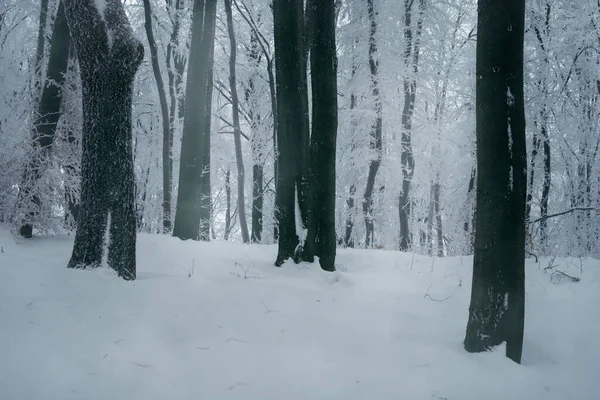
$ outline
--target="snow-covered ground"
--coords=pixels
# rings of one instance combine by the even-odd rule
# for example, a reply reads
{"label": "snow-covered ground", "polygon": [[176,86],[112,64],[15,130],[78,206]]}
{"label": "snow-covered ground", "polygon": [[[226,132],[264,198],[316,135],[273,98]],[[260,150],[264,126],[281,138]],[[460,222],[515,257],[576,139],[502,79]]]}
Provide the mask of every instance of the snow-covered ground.
{"label": "snow-covered ground", "polygon": [[106,268],[91,271],[69,270],[65,267],[72,247],[72,238],[14,239],[5,227],[0,231],[0,400],[67,399],[131,400],[226,399],[344,400],[405,399],[415,400],[526,399],[594,400],[600,398],[600,261],[556,259],[556,269],[581,278],[576,284],[543,271],[550,260],[527,261],[526,333],[523,365],[514,364],[503,356],[503,348],[487,354],[467,354],[462,347],[469,302],[471,258],[431,258],[386,251],[339,250],[337,273],[324,273],[315,265],[289,263],[280,268],[274,268],[275,246],[183,242],[171,237],[143,235],[138,237],[138,281],[125,283]]}

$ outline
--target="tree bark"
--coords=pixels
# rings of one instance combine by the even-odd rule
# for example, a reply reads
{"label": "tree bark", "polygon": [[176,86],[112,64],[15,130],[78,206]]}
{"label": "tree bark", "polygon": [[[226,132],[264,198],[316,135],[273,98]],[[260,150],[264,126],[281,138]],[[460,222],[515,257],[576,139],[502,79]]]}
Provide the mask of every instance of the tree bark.
{"label": "tree bark", "polygon": [[49,2],[48,0],[41,0],[40,5],[40,12],[38,28],[37,45],[35,64],[35,98],[37,99],[40,94],[39,92],[43,85],[43,62],[45,53],[46,39],[46,31]]}
{"label": "tree bark", "polygon": [[377,24],[376,20],[378,13],[374,6],[374,0],[367,0],[367,9],[369,21],[369,65],[370,69],[372,94],[375,101],[375,107],[376,119],[371,131],[371,139],[370,146],[375,152],[375,158],[370,161],[366,188],[363,198],[363,211],[365,222],[366,235],[365,242],[365,247],[372,247],[374,237],[373,210],[373,194],[376,177],[381,164],[383,144],[382,133],[382,103],[379,88],[379,79],[378,74],[379,62],[377,59],[377,44],[376,40]]}
{"label": "tree bark", "polygon": [[[265,151],[264,147],[266,144],[261,139],[258,128],[260,123],[261,117],[260,113],[256,106],[257,104],[255,81],[255,74],[253,73],[249,79],[247,88],[245,93],[246,101],[249,105],[250,122],[252,131],[251,144],[253,167],[252,175],[253,189],[251,221],[252,222],[251,233],[251,241],[255,243],[261,242],[263,226],[263,214],[264,192],[263,184],[265,159],[264,158]],[[259,44],[260,39],[256,31],[252,28],[251,33],[249,55],[250,62],[253,69],[258,70],[260,61]],[[277,124],[273,123],[274,127]]]}
{"label": "tree bark", "polygon": [[173,231],[173,235],[182,239],[209,240],[210,234],[210,119],[212,100],[212,58],[214,43],[214,29],[216,18],[216,0],[195,0],[192,25],[192,36],[186,88],[185,114],[182,141],[177,206]]}
{"label": "tree bark", "polygon": [[104,11],[97,9],[92,2],[83,2],[76,0],[64,0],[66,14],[79,59],[83,92],[83,120],[81,210],[77,223],[77,229],[73,251],[68,267],[73,268],[95,267],[100,265],[103,254],[104,235],[108,232],[108,263],[123,279],[132,280],[136,278],[136,238],[135,189],[133,162],[131,117],[132,91],[135,74],[143,58],[144,50],[140,41],[135,38],[123,6],[119,0],[106,0]]}
{"label": "tree bark", "polygon": [[278,223],[278,254],[274,265],[280,266],[291,257],[297,262],[301,260],[306,237],[306,222],[302,210],[306,202],[305,196],[309,135],[307,108],[307,84],[303,42],[303,2],[299,0],[273,0],[277,105],[277,150],[276,219]]}
{"label": "tree bark", "polygon": [[241,136],[241,131],[239,117],[239,101],[237,89],[236,69],[237,47],[233,23],[232,9],[231,0],[224,0],[226,13],[228,32],[230,43],[229,77],[232,105],[232,114],[236,160],[238,176],[237,178],[238,198],[238,213],[243,243],[248,243],[250,240],[246,216],[245,199],[245,171],[242,151]]}
{"label": "tree bark", "polygon": [[226,202],[225,226],[224,239],[226,242],[229,238],[231,227],[231,192],[230,177],[231,173],[229,167],[226,172],[225,180]]}
{"label": "tree bark", "polygon": [[[25,204],[28,211],[20,229],[20,235],[25,238],[31,238],[33,233],[33,224],[37,218],[39,209],[41,205],[41,200],[36,188],[43,173],[42,169],[46,163],[53,144],[57,125],[61,114],[62,90],[67,69],[69,57],[70,37],[63,2],[60,1],[51,37],[49,58],[46,77],[40,71],[40,83],[43,87],[39,101],[37,113],[32,134],[34,145],[34,154],[25,171],[25,181],[21,187],[20,197]],[[39,60],[40,68],[43,60]],[[46,15],[47,10],[41,13]]]}
{"label": "tree bark", "polygon": [[311,35],[311,48],[310,52],[312,95],[312,131],[310,141],[310,165],[311,215],[314,223],[308,228],[314,230],[315,244],[315,251],[319,258],[320,265],[323,270],[330,271],[335,271],[336,240],[335,221],[336,165],[336,149],[338,116],[337,111],[337,63],[335,33],[335,11],[334,0],[309,0],[309,17],[314,29]]}
{"label": "tree bark", "polygon": [[162,151],[163,173],[163,232],[166,233],[170,231],[171,227],[171,195],[172,187],[171,154],[170,121],[166,93],[160,68],[158,57],[158,48],[154,37],[152,25],[152,16],[150,0],[143,0],[145,19],[145,28],[151,55],[151,61],[154,77],[157,85],[157,89],[161,111],[163,134],[163,147]]}
{"label": "tree bark", "polygon": [[402,128],[401,143],[402,187],[398,202],[400,231],[399,251],[409,251],[411,244],[410,219],[412,207],[410,193],[415,166],[411,142],[412,120],[416,95],[418,64],[424,7],[424,0],[418,0],[418,17],[416,31],[413,37],[412,16],[414,0],[405,0],[405,24],[404,35],[405,43],[404,62],[406,70],[411,72],[411,75],[405,75],[403,83],[404,95],[404,104],[401,121]]}
{"label": "tree bark", "polygon": [[523,56],[525,0],[515,0],[500,2],[493,0],[478,0],[478,26],[476,76],[477,183],[476,224],[472,290],[469,317],[464,344],[468,352],[482,352],[506,341],[506,356],[520,364],[522,350],[524,322],[524,300],[525,221],[527,182],[527,156],[526,152],[523,80]]}

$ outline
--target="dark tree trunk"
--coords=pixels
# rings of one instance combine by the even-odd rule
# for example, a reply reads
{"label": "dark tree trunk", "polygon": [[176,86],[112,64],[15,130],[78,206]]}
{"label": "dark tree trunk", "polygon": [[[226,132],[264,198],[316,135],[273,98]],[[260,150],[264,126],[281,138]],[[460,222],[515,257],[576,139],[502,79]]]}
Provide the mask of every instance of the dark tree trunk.
{"label": "dark tree trunk", "polygon": [[[297,262],[301,260],[305,238],[305,222],[302,210],[306,202],[305,196],[309,135],[307,108],[307,85],[303,38],[303,2],[299,0],[273,0],[274,20],[275,57],[277,96],[277,150],[276,219],[278,223],[278,254],[274,265],[281,266],[290,256]],[[296,214],[300,214],[300,218],[296,219]]]}
{"label": "dark tree trunk", "polygon": [[526,220],[528,224],[531,212],[533,196],[535,177],[535,164],[540,144],[540,142],[536,129],[533,133],[532,144],[532,150],[529,169],[529,176],[527,193],[526,204]]}
{"label": "dark tree trunk", "polygon": [[224,237],[224,241],[228,241],[231,229],[231,192],[230,177],[231,173],[229,167],[226,172],[225,180],[226,202],[225,228]]}
{"label": "dark tree trunk", "polygon": [[315,251],[319,258],[320,265],[323,270],[335,271],[336,239],[335,225],[336,161],[336,147],[338,115],[337,110],[337,62],[335,38],[335,13],[334,0],[309,0],[309,17],[314,27],[311,37],[311,49],[312,119],[312,129],[310,150],[311,217],[314,223],[308,228],[314,230],[315,244]]}
{"label": "dark tree trunk", "polygon": [[468,186],[467,197],[467,203],[465,212],[466,214],[464,225],[464,229],[467,241],[467,248],[468,254],[472,254],[473,250],[474,240],[474,228],[475,224],[474,222],[475,200],[475,192],[476,172],[476,168],[472,167],[471,173]]}
{"label": "dark tree trunk", "polygon": [[540,216],[542,219],[540,222],[540,238],[542,250],[546,252],[547,240],[547,224],[548,210],[549,196],[551,184],[551,154],[550,143],[546,121],[545,120],[541,132],[543,143],[543,169],[544,177],[540,208]]}
{"label": "dark tree trunk", "polygon": [[[256,109],[257,101],[255,89],[255,76],[253,73],[248,81],[248,86],[245,93],[246,101],[249,105],[250,112],[252,136],[251,140],[251,144],[253,167],[252,175],[253,189],[251,221],[252,222],[251,233],[251,241],[255,243],[261,242],[263,226],[263,213],[264,193],[263,182],[264,176],[265,150],[263,146],[267,144],[260,139],[258,127],[261,119],[260,111]],[[258,71],[260,61],[259,44],[260,39],[256,31],[252,29],[251,34],[249,56],[252,68]],[[277,126],[274,122],[272,126]]]}
{"label": "dark tree trunk", "polygon": [[262,227],[264,192],[263,184],[264,174],[264,169],[262,165],[256,164],[253,167],[253,195],[252,218],[252,233],[251,240],[255,243],[260,243],[262,238]]}
{"label": "dark tree trunk", "polygon": [[[210,118],[212,100],[212,56],[214,44],[214,29],[216,18],[216,0],[195,0],[193,15],[191,48],[190,52],[186,90],[185,114],[182,141],[177,205],[173,235],[182,239],[209,240],[210,230]],[[208,198],[205,197],[208,190]]]}
{"label": "dark tree trunk", "polygon": [[[20,195],[28,211],[19,233],[25,238],[31,238],[33,233],[33,225],[38,215],[37,211],[41,205],[41,200],[36,192],[36,187],[43,173],[42,169],[47,160],[53,144],[56,128],[61,114],[62,88],[68,65],[70,41],[69,30],[65,14],[63,2],[60,1],[51,37],[49,58],[47,72],[45,80],[40,73],[40,80],[44,81],[32,135],[35,149],[34,154],[27,167]],[[46,11],[41,11],[44,16]]]}
{"label": "dark tree trunk", "polygon": [[376,41],[377,23],[376,19],[378,14],[374,7],[374,0],[367,0],[367,9],[369,20],[369,64],[371,76],[372,95],[375,101],[375,106],[376,120],[372,128],[370,146],[375,152],[375,158],[370,161],[366,188],[363,198],[363,212],[365,220],[366,237],[365,240],[365,247],[371,247],[373,243],[374,228],[373,219],[373,195],[375,182],[378,171],[381,164],[383,143],[382,136],[382,103],[379,91],[379,80],[378,73],[379,63],[377,59],[377,45]]}
{"label": "dark tree trunk", "polygon": [[522,350],[524,322],[524,298],[525,222],[527,179],[527,156],[526,152],[523,80],[523,53],[525,0],[515,0],[500,2],[493,0],[478,0],[478,30],[476,72],[477,80],[476,89],[477,171],[477,195],[475,245],[472,289],[469,316],[464,344],[468,352],[482,352],[506,341],[506,356],[520,364]]}
{"label": "dark tree trunk", "polygon": [[353,230],[354,224],[355,203],[356,187],[354,184],[350,186],[349,192],[349,196],[346,202],[348,209],[348,216],[346,221],[344,243],[348,247],[353,248],[354,246]]}
{"label": "dark tree trunk", "polygon": [[232,9],[231,0],[224,0],[227,20],[228,33],[230,42],[229,77],[232,105],[232,113],[235,149],[237,170],[238,174],[237,178],[238,196],[238,213],[243,243],[248,243],[250,240],[246,216],[245,199],[245,171],[243,159],[241,139],[241,131],[239,117],[239,101],[237,89],[236,69],[237,47],[233,23]]}
{"label": "dark tree trunk", "polygon": [[401,145],[402,187],[398,202],[400,233],[399,247],[400,251],[409,251],[411,244],[410,219],[412,206],[410,193],[415,166],[411,142],[412,128],[412,123],[416,94],[416,75],[418,71],[419,47],[422,26],[424,6],[424,0],[418,0],[418,17],[416,31],[414,35],[412,26],[413,0],[405,0],[405,26],[404,33],[405,43],[404,62],[406,70],[411,72],[412,76],[406,75],[403,82],[404,98],[404,104],[401,121],[402,128]]}
{"label": "dark tree trunk", "polygon": [[150,0],[143,0],[144,5],[145,23],[145,28],[150,49],[152,67],[157,87],[161,111],[163,131],[163,151],[162,155],[163,167],[163,232],[166,233],[170,231],[171,227],[171,201],[172,179],[171,162],[172,164],[171,151],[170,124],[169,113],[166,94],[158,58],[158,48],[154,37],[152,25],[152,16]]}
{"label": "dark tree trunk", "polygon": [[83,120],[81,210],[78,220],[74,248],[68,267],[77,268],[100,265],[103,254],[104,235],[108,233],[108,263],[123,279],[132,280],[136,278],[136,226],[131,116],[132,92],[135,74],[143,58],[144,51],[143,46],[134,36],[123,6],[119,0],[106,0],[106,6],[102,16],[92,2],[83,2],[75,0],[64,0],[66,14],[79,59],[83,92]]}
{"label": "dark tree trunk", "polygon": [[[541,71],[542,77],[539,81],[541,87],[543,99],[542,110],[540,114],[540,137],[538,146],[542,145],[543,156],[542,160],[543,166],[543,177],[542,194],[540,204],[540,241],[542,253],[546,251],[547,239],[547,222],[549,195],[551,183],[551,159],[549,135],[548,113],[549,89],[546,75],[550,67],[549,56],[547,46],[547,41],[549,36],[551,9],[551,4],[547,1],[545,5],[544,22],[543,26],[534,25],[534,31],[541,49],[544,55]],[[529,209],[527,213],[528,221],[530,216]],[[528,208],[531,206],[528,197]],[[536,17],[535,21],[539,20]]]}

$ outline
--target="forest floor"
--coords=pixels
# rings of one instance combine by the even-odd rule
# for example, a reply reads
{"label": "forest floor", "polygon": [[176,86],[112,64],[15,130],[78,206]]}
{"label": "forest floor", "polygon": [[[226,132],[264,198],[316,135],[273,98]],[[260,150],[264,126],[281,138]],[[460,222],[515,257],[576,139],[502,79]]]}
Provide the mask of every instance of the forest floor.
{"label": "forest floor", "polygon": [[[0,227],[0,400],[56,399],[155,400],[253,400],[368,400],[399,399],[420,400],[520,399],[593,400],[599,397],[600,321],[600,261],[556,258],[551,269],[549,259],[527,262],[526,328],[523,365],[514,364],[502,355],[503,348],[484,354],[467,354],[462,347],[469,304],[471,257],[435,258],[388,251],[338,250],[337,273],[323,273],[317,265],[286,263],[281,269],[273,266],[277,247],[219,242],[206,243],[186,242],[164,236],[140,235],[138,239],[138,280],[125,283],[106,268],[88,271],[66,269],[73,238],[64,237],[15,239],[5,227]],[[554,270],[582,279],[576,283]]]}

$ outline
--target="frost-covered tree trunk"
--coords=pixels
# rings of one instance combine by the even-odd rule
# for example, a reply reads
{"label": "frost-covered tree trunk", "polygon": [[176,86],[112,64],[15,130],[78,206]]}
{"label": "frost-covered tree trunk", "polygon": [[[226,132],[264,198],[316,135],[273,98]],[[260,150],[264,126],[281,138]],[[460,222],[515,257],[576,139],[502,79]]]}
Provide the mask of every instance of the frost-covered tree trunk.
{"label": "frost-covered tree trunk", "polygon": [[525,219],[527,175],[523,81],[523,53],[525,0],[511,0],[503,3],[493,0],[479,0],[476,72],[477,190],[475,245],[472,289],[469,316],[464,344],[468,352],[482,352],[506,341],[506,356],[520,364],[522,350],[524,322],[524,281]]}
{"label": "frost-covered tree trunk", "polygon": [[[182,239],[209,240],[210,228],[210,121],[212,98],[212,65],[214,41],[214,33],[216,21],[216,0],[195,0],[193,14],[191,48],[189,58],[186,92],[185,113],[182,140],[177,207],[174,225],[173,235]],[[208,190],[208,199],[206,195]]]}
{"label": "frost-covered tree trunk", "polygon": [[135,38],[121,0],[92,1],[64,0],[66,15],[78,55],[83,92],[83,140],[81,198],[81,210],[77,223],[77,229],[73,251],[68,267],[73,268],[95,267],[100,265],[106,239],[108,243],[108,263],[123,279],[132,280],[136,278],[136,225],[134,176],[132,146],[132,92],[135,74],[143,58],[144,50],[140,41]]}
{"label": "frost-covered tree trunk", "polygon": [[61,0],[58,8],[50,43],[50,51],[46,76],[42,78],[43,86],[32,133],[34,148],[34,153],[27,166],[23,183],[20,189],[21,205],[27,212],[20,230],[20,235],[25,238],[31,238],[33,233],[33,225],[38,215],[37,211],[41,206],[41,198],[36,188],[43,173],[44,165],[47,163],[54,139],[56,129],[61,113],[62,89],[68,65],[70,40],[68,24],[65,16],[64,5]]}
{"label": "frost-covered tree trunk", "polygon": [[255,109],[257,105],[256,84],[258,68],[260,61],[259,43],[260,39],[256,31],[251,29],[250,47],[248,54],[253,71],[251,76],[248,80],[247,88],[245,92],[246,103],[251,104],[249,112],[252,135],[251,140],[252,164],[252,187],[251,238],[252,242],[258,243],[262,241],[263,221],[264,188],[263,181],[264,178],[265,152],[264,144],[260,139],[258,128],[260,123],[261,117],[260,110]]}
{"label": "frost-covered tree trunk", "polygon": [[405,44],[404,57],[405,75],[403,83],[404,97],[404,104],[401,121],[402,128],[401,145],[402,185],[398,204],[400,231],[399,250],[408,251],[411,245],[410,221],[412,202],[410,194],[415,165],[412,144],[412,120],[416,97],[417,78],[419,54],[419,46],[422,29],[424,6],[424,0],[418,0],[418,16],[416,29],[412,27],[413,0],[405,0],[405,13],[404,34]]}
{"label": "frost-covered tree trunk", "polygon": [[40,13],[38,26],[37,45],[36,57],[34,66],[35,68],[35,93],[35,97],[39,96],[39,91],[42,87],[43,75],[43,65],[46,43],[46,31],[49,6],[49,0],[41,0],[40,5]]}
{"label": "frost-covered tree trunk", "polygon": [[301,211],[305,200],[305,187],[308,152],[309,132],[307,108],[307,85],[303,38],[303,0],[273,0],[274,22],[275,58],[277,105],[277,170],[276,203],[278,230],[278,253],[275,264],[280,266],[291,257],[300,262],[306,235],[306,225]]}
{"label": "frost-covered tree trunk", "polygon": [[314,232],[315,244],[315,251],[323,270],[335,271],[336,239],[335,222],[336,176],[336,148],[338,116],[337,111],[337,63],[335,33],[335,19],[334,0],[308,0],[308,12],[312,24],[310,57],[311,67],[312,101],[312,132],[310,140],[310,165],[311,217],[313,222],[310,227]]}
{"label": "frost-covered tree trunk", "polygon": [[374,151],[374,157],[370,162],[366,187],[363,198],[363,212],[365,220],[366,237],[365,240],[365,247],[371,247],[374,238],[373,209],[373,194],[376,177],[381,164],[383,144],[382,128],[383,118],[382,103],[379,86],[379,61],[377,57],[377,43],[376,39],[377,27],[377,17],[378,13],[375,8],[373,0],[367,0],[367,10],[369,21],[369,40],[368,55],[371,78],[372,94],[374,99],[376,119],[371,131],[371,139],[370,146]]}
{"label": "frost-covered tree trunk", "polygon": [[[167,174],[165,174],[164,159],[164,143],[163,146],[163,180],[164,175],[172,181],[168,189],[172,191],[173,186],[173,150],[174,138],[177,128],[179,127],[184,115],[184,100],[181,93],[182,89],[183,77],[187,60],[187,55],[180,52],[180,34],[183,12],[188,10],[184,6],[184,0],[168,0],[167,3],[169,13],[172,24],[172,29],[166,52],[166,64],[168,79],[170,129],[169,133]],[[172,229],[173,219],[173,193],[171,193],[168,198],[171,202],[169,209],[171,214],[169,221]]]}
{"label": "frost-covered tree trunk", "polygon": [[233,22],[232,9],[231,0],[224,0],[226,13],[228,33],[230,42],[229,79],[231,96],[235,151],[237,168],[238,206],[238,213],[243,243],[248,243],[250,240],[246,216],[245,199],[245,172],[241,140],[241,132],[239,114],[239,101],[237,87],[236,71],[237,47]]}
{"label": "frost-covered tree trunk", "polygon": [[150,0],[143,0],[145,20],[145,28],[151,55],[151,61],[154,77],[155,78],[161,111],[163,134],[163,151],[162,155],[163,167],[163,232],[166,233],[170,231],[171,227],[171,210],[172,166],[169,110],[168,107],[166,93],[160,68],[158,56],[158,47],[154,37],[152,25],[152,14]]}

